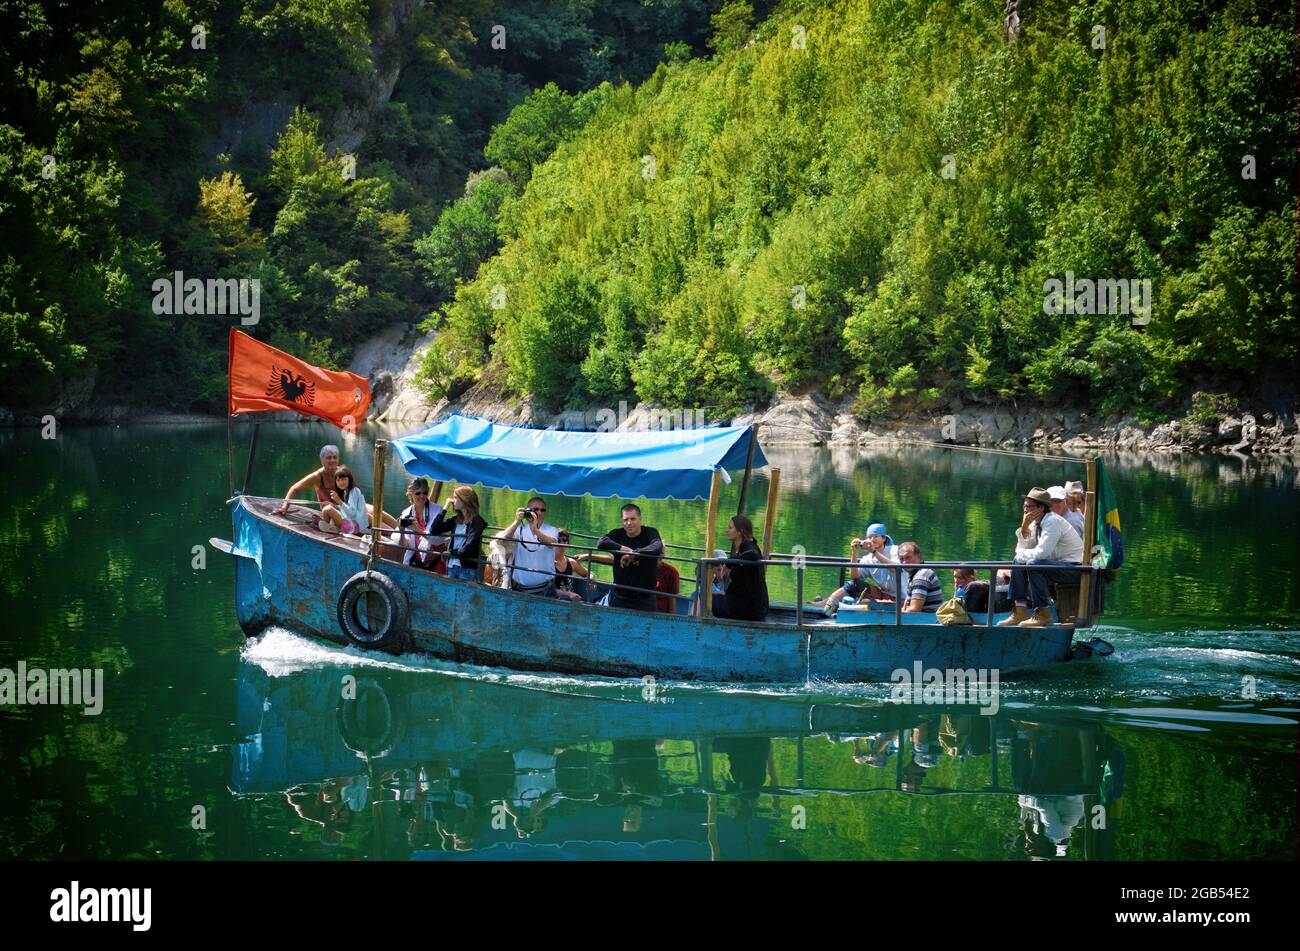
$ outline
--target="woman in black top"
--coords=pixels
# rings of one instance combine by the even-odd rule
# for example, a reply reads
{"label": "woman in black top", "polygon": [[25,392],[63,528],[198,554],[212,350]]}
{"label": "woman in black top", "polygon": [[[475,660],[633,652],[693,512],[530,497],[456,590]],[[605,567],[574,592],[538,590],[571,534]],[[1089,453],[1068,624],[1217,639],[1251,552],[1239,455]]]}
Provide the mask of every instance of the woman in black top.
{"label": "woman in black top", "polygon": [[[713,613],[715,617],[750,620],[765,620],[768,609],[768,596],[761,553],[755,541],[752,522],[746,515],[738,515],[729,520],[726,535],[738,548],[732,556],[733,563],[728,566],[730,578],[725,595],[715,595],[713,599]],[[736,560],[747,564],[736,564]]]}
{"label": "woman in black top", "polygon": [[479,513],[479,504],[476,493],[471,486],[461,485],[456,487],[439,514],[428,528],[430,535],[451,535],[445,555],[449,577],[464,580],[476,580],[482,558],[481,540],[483,532],[487,527],[487,522]]}

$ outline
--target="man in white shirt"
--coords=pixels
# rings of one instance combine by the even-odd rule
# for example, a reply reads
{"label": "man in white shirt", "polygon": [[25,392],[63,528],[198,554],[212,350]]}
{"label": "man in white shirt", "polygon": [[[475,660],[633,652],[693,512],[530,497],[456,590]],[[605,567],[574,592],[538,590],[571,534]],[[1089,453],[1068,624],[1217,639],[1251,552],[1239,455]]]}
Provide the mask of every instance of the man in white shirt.
{"label": "man in white shirt", "polygon": [[1082,513],[1070,510],[1066,486],[1051,486],[1047,490],[1051,499],[1051,511],[1055,514],[1064,518],[1079,535],[1082,540],[1083,534],[1083,522]]}
{"label": "man in white shirt", "polygon": [[[1001,626],[1017,625],[1029,627],[1050,626],[1053,622],[1050,610],[1051,600],[1048,586],[1049,582],[1072,584],[1077,582],[1080,573],[1077,567],[1083,560],[1083,540],[1064,518],[1051,511],[1052,499],[1047,489],[1035,486],[1024,498],[1022,523],[1017,532],[1017,548],[1013,559],[1017,564],[1061,566],[1038,570],[1012,569],[1010,583],[1010,596],[1013,602],[1013,613]],[[1032,605],[1033,615],[1028,610]]]}
{"label": "man in white shirt", "polygon": [[545,522],[547,503],[541,497],[532,497],[525,507],[517,510],[515,520],[495,537],[502,541],[515,542],[511,584],[513,590],[550,597],[555,595],[555,556],[553,547],[558,541],[558,529]]}

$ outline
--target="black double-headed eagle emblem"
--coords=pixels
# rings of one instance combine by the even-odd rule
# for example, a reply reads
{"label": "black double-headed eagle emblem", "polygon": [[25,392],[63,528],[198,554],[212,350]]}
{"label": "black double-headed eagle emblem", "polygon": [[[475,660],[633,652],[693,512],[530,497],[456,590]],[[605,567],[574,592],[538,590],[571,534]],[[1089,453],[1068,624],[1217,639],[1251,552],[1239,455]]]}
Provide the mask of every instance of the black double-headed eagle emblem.
{"label": "black double-headed eagle emblem", "polygon": [[300,403],[310,406],[315,402],[315,384],[307,380],[300,374],[295,377],[292,372],[273,365],[271,379],[266,390],[267,396],[293,403]]}

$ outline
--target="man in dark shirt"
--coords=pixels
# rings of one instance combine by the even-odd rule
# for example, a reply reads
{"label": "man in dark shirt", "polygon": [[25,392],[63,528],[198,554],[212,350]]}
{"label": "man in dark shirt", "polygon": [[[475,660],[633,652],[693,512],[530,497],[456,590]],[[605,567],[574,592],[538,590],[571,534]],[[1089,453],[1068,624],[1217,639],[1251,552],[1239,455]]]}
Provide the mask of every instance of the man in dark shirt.
{"label": "man in dark shirt", "polygon": [[659,558],[664,554],[664,546],[657,529],[641,524],[641,511],[637,505],[629,503],[621,508],[622,528],[609,532],[598,541],[597,548],[615,553],[613,572],[615,585],[644,589],[638,592],[616,587],[611,594],[611,606],[650,611],[656,611],[654,590],[656,586]]}

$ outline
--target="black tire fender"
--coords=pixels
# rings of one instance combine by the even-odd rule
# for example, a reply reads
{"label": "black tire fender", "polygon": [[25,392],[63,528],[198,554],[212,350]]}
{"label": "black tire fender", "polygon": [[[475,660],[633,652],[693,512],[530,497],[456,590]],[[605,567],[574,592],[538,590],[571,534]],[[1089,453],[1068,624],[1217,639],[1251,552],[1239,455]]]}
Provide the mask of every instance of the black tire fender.
{"label": "black tire fender", "polygon": [[371,650],[381,650],[395,653],[400,652],[405,643],[409,620],[409,604],[406,594],[394,580],[381,572],[363,570],[350,577],[340,591],[337,602],[337,620],[342,631],[352,645]]}

